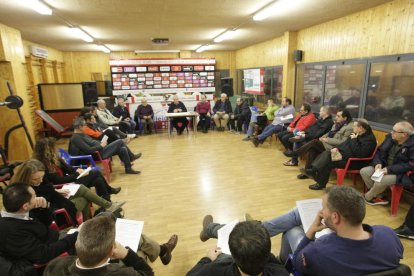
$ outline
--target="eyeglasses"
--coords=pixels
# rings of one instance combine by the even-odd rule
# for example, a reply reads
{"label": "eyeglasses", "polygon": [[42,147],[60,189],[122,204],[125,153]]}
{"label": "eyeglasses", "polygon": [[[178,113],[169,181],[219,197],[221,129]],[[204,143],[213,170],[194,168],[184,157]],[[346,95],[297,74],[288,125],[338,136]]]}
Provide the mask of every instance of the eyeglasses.
{"label": "eyeglasses", "polygon": [[393,133],[406,133],[402,131],[397,131],[393,129],[393,130],[390,131]]}
{"label": "eyeglasses", "polygon": [[394,133],[401,133],[402,134],[406,132],[392,130],[391,132]]}

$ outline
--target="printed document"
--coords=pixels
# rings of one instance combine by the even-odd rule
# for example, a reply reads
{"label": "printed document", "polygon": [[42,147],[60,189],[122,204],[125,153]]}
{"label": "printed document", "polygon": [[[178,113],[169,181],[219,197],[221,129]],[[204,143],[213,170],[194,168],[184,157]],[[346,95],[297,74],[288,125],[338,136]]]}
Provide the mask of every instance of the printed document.
{"label": "printed document", "polygon": [[101,143],[104,142],[106,143],[107,142],[109,137],[106,135],[105,134],[101,140]]}
{"label": "printed document", "polygon": [[[306,233],[312,224],[318,214],[318,213],[322,208],[322,199],[307,199],[309,200],[305,200],[297,201],[296,203],[299,213],[304,231]],[[321,236],[332,232],[333,231],[328,228],[325,229],[315,234],[315,238],[319,238]],[[322,223],[324,223],[323,220]]]}
{"label": "printed document", "polygon": [[284,121],[295,118],[293,116],[293,114],[289,114],[285,116],[281,116],[281,120]]}
{"label": "printed document", "polygon": [[229,247],[229,236],[235,226],[239,221],[238,219],[237,219],[233,221],[229,223],[228,223],[223,227],[218,230],[218,234],[217,247],[220,247],[223,254],[224,253],[230,255],[231,255]]}
{"label": "printed document", "polygon": [[84,170],[83,171],[76,179],[78,179],[86,175],[91,171],[92,167],[89,166],[89,167]]}
{"label": "printed document", "polygon": [[118,218],[116,221],[116,235],[115,240],[121,244],[125,247],[127,246],[135,252],[137,252],[140,239],[143,229],[144,221],[138,221],[134,220],[122,219]]}
{"label": "printed document", "polygon": [[382,179],[384,175],[384,172],[380,170],[377,170],[372,174],[371,179],[376,182],[380,182]]}
{"label": "printed document", "polygon": [[67,196],[66,197],[68,198],[75,195],[77,192],[80,186],[79,184],[71,183],[63,185],[62,189],[69,190],[69,192]]}

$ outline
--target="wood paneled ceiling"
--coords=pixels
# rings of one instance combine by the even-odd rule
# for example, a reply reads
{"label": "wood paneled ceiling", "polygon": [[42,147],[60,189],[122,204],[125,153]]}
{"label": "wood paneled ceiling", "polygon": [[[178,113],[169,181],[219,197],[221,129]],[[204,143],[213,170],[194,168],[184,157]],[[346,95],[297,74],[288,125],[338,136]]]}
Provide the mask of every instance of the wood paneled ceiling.
{"label": "wood paneled ceiling", "polygon": [[[92,43],[86,43],[72,35],[69,31],[68,24],[77,25],[94,37],[97,41],[106,45],[113,51],[156,50],[194,50],[202,44],[211,44],[211,50],[237,50],[281,35],[287,31],[295,31],[389,2],[389,0],[287,0],[295,4],[292,8],[277,13],[263,21],[252,21],[252,15],[258,10],[274,1],[270,0],[44,0],[55,12],[50,16],[41,15],[23,5],[27,0],[0,0],[0,23],[20,30],[23,38],[27,40],[64,51],[97,51],[96,46]],[[238,28],[239,34],[235,38],[215,44],[212,39],[227,29]],[[152,45],[151,38],[169,38],[169,45]]]}

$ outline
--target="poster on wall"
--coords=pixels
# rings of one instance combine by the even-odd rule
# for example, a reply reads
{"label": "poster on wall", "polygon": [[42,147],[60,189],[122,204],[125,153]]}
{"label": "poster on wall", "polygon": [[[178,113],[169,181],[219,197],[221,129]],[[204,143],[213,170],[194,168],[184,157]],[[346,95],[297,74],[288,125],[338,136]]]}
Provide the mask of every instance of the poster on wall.
{"label": "poster on wall", "polygon": [[151,94],[161,94],[185,92],[215,92],[215,83],[214,74],[216,63],[215,59],[206,59],[202,58],[194,59],[142,59],[120,60],[110,60],[111,76],[113,87],[113,95],[123,95],[127,94],[138,95],[147,92]]}
{"label": "poster on wall", "polygon": [[256,68],[258,69],[247,69],[243,70],[244,76],[244,83],[245,93],[253,94],[258,95],[264,95],[264,84],[263,79],[264,73],[264,69]]}

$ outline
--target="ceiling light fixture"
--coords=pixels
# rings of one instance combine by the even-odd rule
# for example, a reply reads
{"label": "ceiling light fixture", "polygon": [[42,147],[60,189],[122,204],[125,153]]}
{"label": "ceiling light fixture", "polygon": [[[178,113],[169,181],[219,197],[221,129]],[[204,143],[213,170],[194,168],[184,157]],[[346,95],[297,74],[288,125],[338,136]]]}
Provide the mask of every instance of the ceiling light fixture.
{"label": "ceiling light fixture", "polygon": [[111,51],[109,48],[102,44],[96,46],[100,49],[98,50],[101,50],[103,52],[108,53],[112,52]]}
{"label": "ceiling light fixture", "polygon": [[38,0],[27,0],[23,2],[26,5],[37,12],[43,15],[52,15],[53,12],[51,8],[44,3]]}
{"label": "ceiling light fixture", "polygon": [[203,45],[202,45],[195,50],[195,52],[199,53],[204,51],[208,49],[206,48],[209,48],[209,45],[207,44]]}
{"label": "ceiling light fixture", "polygon": [[133,52],[138,53],[180,53],[180,50],[136,50]]}
{"label": "ceiling light fixture", "polygon": [[227,30],[219,35],[215,38],[214,37],[214,42],[217,43],[219,43],[225,40],[227,40],[233,38],[235,35],[237,30],[235,29],[230,29],[232,30]]}
{"label": "ceiling light fixture", "polygon": [[79,38],[85,41],[86,42],[93,42],[94,38],[85,32],[85,31],[78,27],[68,27],[71,29],[72,33],[76,35]]}
{"label": "ceiling light fixture", "polygon": [[265,19],[270,16],[274,15],[277,13],[283,12],[283,13],[287,12],[290,8],[297,6],[300,4],[301,0],[296,1],[282,0],[278,0],[266,6],[257,12],[253,15],[253,20],[256,21],[260,21]]}

